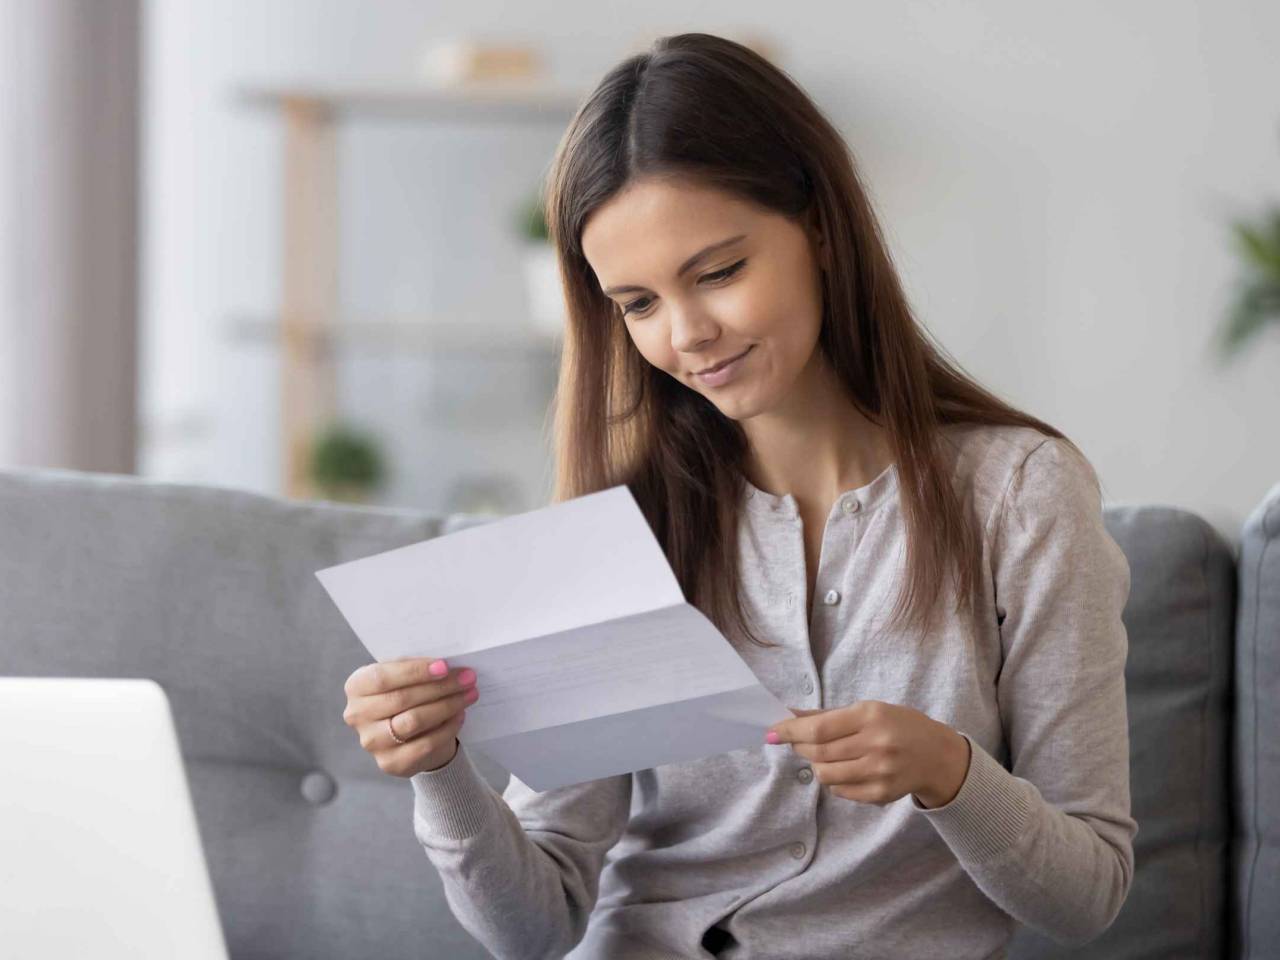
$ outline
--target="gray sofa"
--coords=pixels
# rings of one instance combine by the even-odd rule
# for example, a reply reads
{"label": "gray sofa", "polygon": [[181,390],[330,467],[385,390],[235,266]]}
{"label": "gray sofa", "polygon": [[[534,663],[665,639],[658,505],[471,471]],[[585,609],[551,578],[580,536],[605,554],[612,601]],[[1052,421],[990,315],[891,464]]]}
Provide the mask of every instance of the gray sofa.
{"label": "gray sofa", "polygon": [[[0,624],[0,675],[154,677],[170,696],[228,945],[234,958],[463,958],[488,956],[452,918],[437,876],[412,833],[412,791],[407,781],[382,774],[341,719],[347,675],[370,659],[312,574],[321,568],[489,520],[483,516],[431,516],[417,512],[276,499],[239,491],[74,471],[0,470]],[[1010,957],[1280,957],[1280,489],[1277,484],[1244,525],[1239,553],[1196,514],[1160,506],[1106,507],[1106,525],[1131,562],[1132,586],[1125,617],[1131,647],[1127,668],[1137,869],[1132,891],[1116,923],[1097,941],[1071,952],[1022,929]],[[508,775],[477,754],[482,772],[500,792]],[[423,651],[431,651],[430,625],[424,624]]]}

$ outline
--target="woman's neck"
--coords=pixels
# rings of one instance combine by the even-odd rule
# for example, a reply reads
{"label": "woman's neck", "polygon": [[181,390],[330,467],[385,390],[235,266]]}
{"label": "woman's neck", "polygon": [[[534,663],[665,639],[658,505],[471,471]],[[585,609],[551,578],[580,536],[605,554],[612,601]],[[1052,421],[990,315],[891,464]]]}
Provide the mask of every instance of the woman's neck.
{"label": "woman's neck", "polygon": [[889,432],[861,414],[826,363],[816,365],[803,383],[798,383],[781,406],[741,422],[750,444],[745,470],[748,480],[759,489],[778,495],[790,493],[804,503],[830,503],[844,491],[869,484],[895,460]]}

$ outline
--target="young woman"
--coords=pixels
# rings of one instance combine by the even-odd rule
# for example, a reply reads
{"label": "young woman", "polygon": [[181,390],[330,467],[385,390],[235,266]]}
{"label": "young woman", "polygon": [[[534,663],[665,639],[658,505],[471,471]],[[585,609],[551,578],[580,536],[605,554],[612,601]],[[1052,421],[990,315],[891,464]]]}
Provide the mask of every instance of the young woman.
{"label": "young woman", "polygon": [[760,747],[537,793],[513,777],[502,796],[487,785],[454,735],[483,678],[429,659],[370,665],[348,681],[349,718],[384,771],[412,778],[415,834],[441,876],[454,915],[497,958],[1001,958],[1018,922],[1067,945],[1087,942],[1111,925],[1131,886],[1134,865],[1124,673],[1129,565],[1103,525],[1100,492],[1091,464],[1060,431],[1000,401],[946,360],[912,317],[846,144],[789,77],[743,46],[706,34],[667,37],[611,70],[576,115],[556,157],[545,205],[563,273],[569,316],[557,403],[558,500],[628,483],[691,601],[709,614],[762,681],[798,715],[771,728]]}

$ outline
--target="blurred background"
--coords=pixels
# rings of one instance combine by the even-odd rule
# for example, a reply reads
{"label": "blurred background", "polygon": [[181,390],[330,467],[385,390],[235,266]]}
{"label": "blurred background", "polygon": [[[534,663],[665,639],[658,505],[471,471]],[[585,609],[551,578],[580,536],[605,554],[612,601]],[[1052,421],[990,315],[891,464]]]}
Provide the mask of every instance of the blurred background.
{"label": "blurred background", "polygon": [[919,319],[966,369],[1010,401],[1066,431],[1097,466],[1108,503],[1168,503],[1198,512],[1234,544],[1245,515],[1280,477],[1280,9],[1272,0],[1030,4],[1014,0],[809,3],[410,2],[406,0],[0,0],[0,465],[66,468],[440,511],[524,511],[547,503],[551,487],[549,406],[559,361],[561,310],[557,271],[534,205],[557,143],[579,101],[611,66],[661,35],[696,29],[738,39],[770,57],[815,98],[851,143]]}

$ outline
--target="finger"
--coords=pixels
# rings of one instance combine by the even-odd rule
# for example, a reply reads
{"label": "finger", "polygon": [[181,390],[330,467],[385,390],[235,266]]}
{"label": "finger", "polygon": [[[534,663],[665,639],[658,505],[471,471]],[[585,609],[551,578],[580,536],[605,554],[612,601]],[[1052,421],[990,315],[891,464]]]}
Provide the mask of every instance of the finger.
{"label": "finger", "polygon": [[792,752],[815,763],[830,763],[857,759],[866,755],[868,751],[862,738],[855,734],[824,742],[794,742],[790,744]]}
{"label": "finger", "polygon": [[459,711],[446,722],[411,738],[401,737],[407,743],[399,744],[386,734],[385,746],[373,752],[378,765],[384,772],[396,774],[416,766],[427,754],[439,752],[447,748],[457,736],[465,718],[465,712]]}
{"label": "finger", "polygon": [[[463,669],[442,680],[416,684],[358,699],[350,705],[345,716],[354,717],[357,722],[367,719],[377,720],[407,712],[417,707],[443,700],[476,687],[474,672]],[[465,678],[469,678],[468,682],[463,682]]]}
{"label": "finger", "polygon": [[847,800],[884,807],[901,799],[907,792],[895,786],[885,777],[869,777],[854,783],[843,783],[830,785],[825,788],[833,795]]}
{"label": "finger", "polygon": [[442,659],[427,657],[407,657],[399,659],[365,664],[349,677],[344,691],[350,696],[370,696],[409,685],[440,680],[449,676],[451,671],[448,663]]}
{"label": "finger", "polygon": [[[821,743],[855,733],[861,725],[860,704],[854,704],[847,707],[822,711],[782,721],[769,728],[766,738],[769,743]],[[776,733],[776,739],[768,735]]]}
{"label": "finger", "polygon": [[391,746],[400,746],[391,735],[392,729],[399,739],[405,741],[417,739],[453,722],[465,712],[465,708],[478,699],[478,693],[471,689],[392,716],[381,721],[381,734],[384,742]]}
{"label": "finger", "polygon": [[850,760],[831,762],[816,762],[812,764],[815,779],[825,786],[861,787],[881,779],[882,773],[873,758],[864,756]]}

